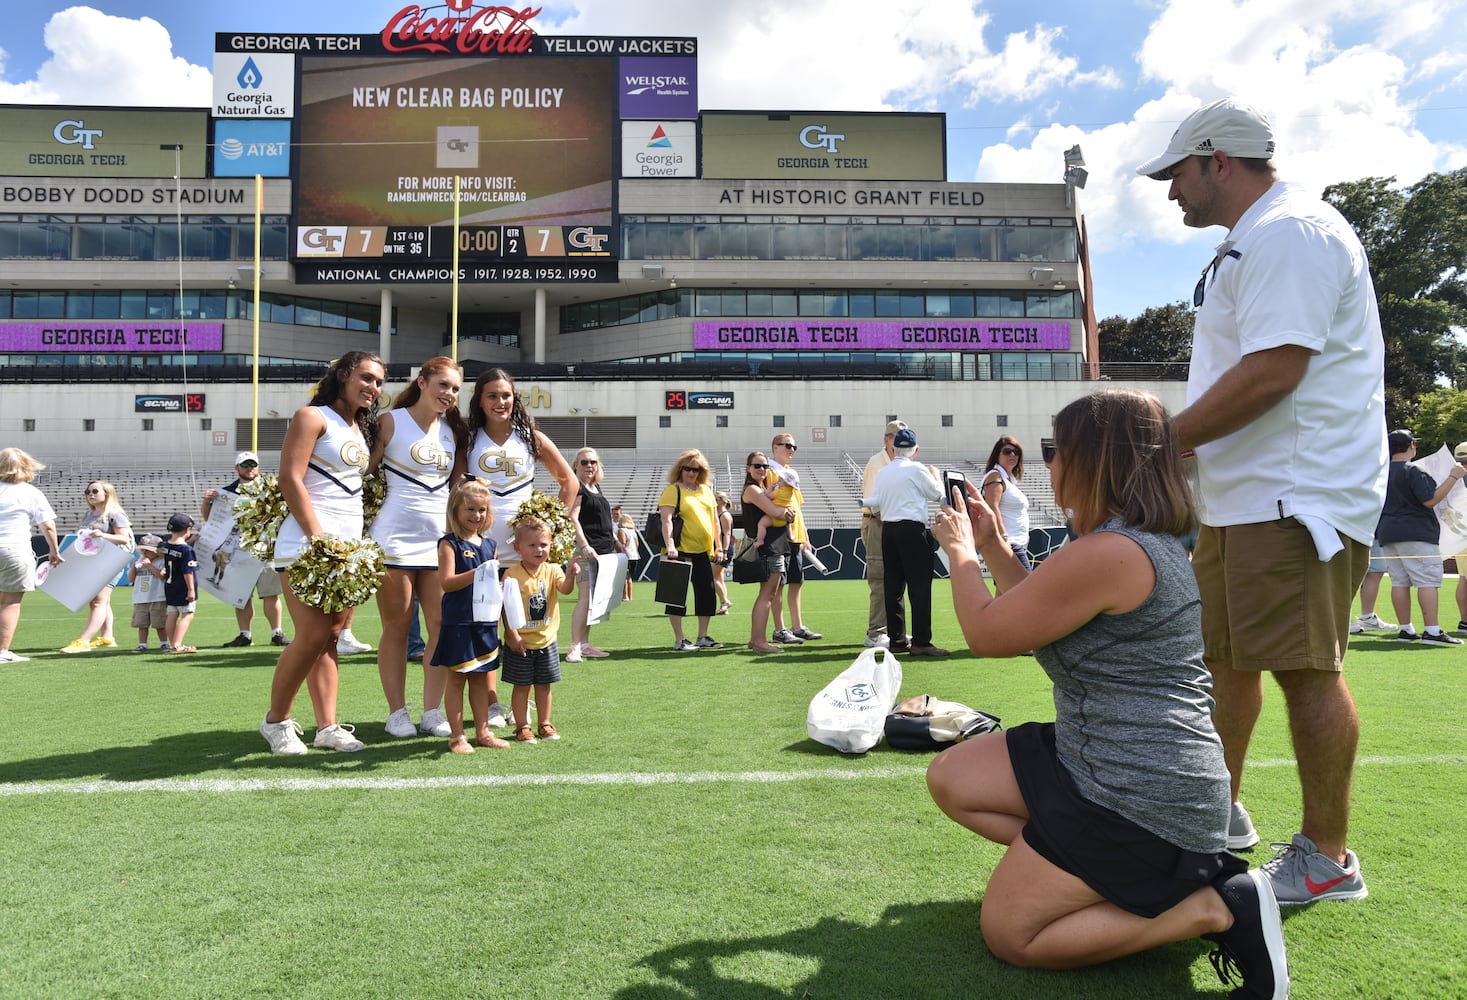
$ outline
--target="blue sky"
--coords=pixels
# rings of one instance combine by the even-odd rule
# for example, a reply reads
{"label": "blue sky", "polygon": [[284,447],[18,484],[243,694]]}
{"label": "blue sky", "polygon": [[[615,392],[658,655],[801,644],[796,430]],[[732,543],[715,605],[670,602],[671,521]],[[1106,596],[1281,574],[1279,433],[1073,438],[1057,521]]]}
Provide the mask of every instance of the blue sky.
{"label": "blue sky", "polygon": [[[1276,121],[1280,174],[1314,188],[1367,176],[1395,176],[1405,185],[1433,171],[1467,166],[1467,0],[1051,0],[1042,4],[997,0],[748,0],[669,3],[665,0],[548,2],[533,23],[541,34],[693,35],[700,43],[700,104],[708,109],[921,110],[948,114],[950,180],[1058,182],[1063,150],[1079,142],[1087,159],[1090,181],[1079,197],[1091,238],[1097,314],[1126,316],[1187,297],[1221,232],[1185,230],[1163,184],[1135,177],[1134,165],[1162,149],[1179,119],[1202,103],[1233,93],[1265,109]],[[260,0],[248,5],[153,0],[76,6],[12,4],[0,27],[0,102],[208,106],[215,31],[325,31],[373,34],[408,0]]]}

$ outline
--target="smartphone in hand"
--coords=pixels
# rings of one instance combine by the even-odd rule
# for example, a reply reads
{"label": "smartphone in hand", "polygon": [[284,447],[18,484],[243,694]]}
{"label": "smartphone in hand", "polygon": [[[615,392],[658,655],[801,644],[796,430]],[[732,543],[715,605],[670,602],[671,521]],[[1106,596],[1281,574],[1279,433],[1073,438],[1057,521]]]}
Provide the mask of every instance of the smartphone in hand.
{"label": "smartphone in hand", "polygon": [[943,504],[960,509],[966,509],[966,477],[961,471],[953,470],[945,470],[943,474],[944,496]]}

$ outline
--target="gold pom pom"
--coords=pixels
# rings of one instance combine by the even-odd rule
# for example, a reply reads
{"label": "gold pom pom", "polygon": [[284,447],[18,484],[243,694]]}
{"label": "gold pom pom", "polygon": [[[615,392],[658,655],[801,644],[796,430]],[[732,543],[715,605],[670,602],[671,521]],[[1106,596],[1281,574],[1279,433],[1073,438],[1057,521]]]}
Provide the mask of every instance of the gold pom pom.
{"label": "gold pom pom", "polygon": [[280,489],[277,474],[266,474],[240,485],[237,499],[231,504],[239,531],[240,547],[256,559],[268,564],[273,558],[275,542],[280,528],[289,513],[287,505]]}
{"label": "gold pom pom", "polygon": [[509,522],[512,527],[528,517],[538,518],[550,527],[552,544],[548,560],[553,563],[566,563],[572,559],[576,550],[575,530],[567,508],[557,496],[533,489],[530,498],[523,502]]}
{"label": "gold pom pom", "polygon": [[362,490],[364,527],[369,528],[385,502],[387,487],[385,473],[380,467],[376,472],[364,477]]}
{"label": "gold pom pom", "polygon": [[291,565],[288,572],[291,589],[302,602],[329,614],[360,606],[370,600],[380,587],[385,567],[383,550],[372,539],[345,539],[326,535],[310,539],[298,558]]}

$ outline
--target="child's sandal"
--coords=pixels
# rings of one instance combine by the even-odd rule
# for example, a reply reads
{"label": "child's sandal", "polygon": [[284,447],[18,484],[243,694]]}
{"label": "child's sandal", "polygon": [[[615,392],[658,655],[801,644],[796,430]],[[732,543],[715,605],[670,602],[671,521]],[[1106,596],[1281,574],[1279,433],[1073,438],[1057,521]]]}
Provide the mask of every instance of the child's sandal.
{"label": "child's sandal", "polygon": [[465,736],[459,736],[452,738],[448,746],[449,752],[455,754],[471,754],[475,752]]}
{"label": "child's sandal", "polygon": [[509,747],[509,742],[489,731],[486,735],[476,737],[474,742],[476,746],[497,749]]}
{"label": "child's sandal", "polygon": [[521,743],[534,744],[538,742],[530,726],[528,724],[517,727],[515,735],[515,741]]}

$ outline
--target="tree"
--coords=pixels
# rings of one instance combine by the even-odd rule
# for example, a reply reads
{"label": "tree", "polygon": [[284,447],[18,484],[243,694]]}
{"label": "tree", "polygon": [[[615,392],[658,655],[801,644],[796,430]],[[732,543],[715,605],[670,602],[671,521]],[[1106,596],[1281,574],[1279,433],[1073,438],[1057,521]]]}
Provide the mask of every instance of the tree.
{"label": "tree", "polygon": [[1326,187],[1324,196],[1356,229],[1369,256],[1385,341],[1387,421],[1391,427],[1411,427],[1419,419],[1424,398],[1445,382],[1467,389],[1467,348],[1457,340],[1455,329],[1467,325],[1467,193],[1467,168],[1449,173],[1433,173],[1405,190],[1395,188],[1395,177],[1373,177]]}
{"label": "tree", "polygon": [[1182,301],[1164,306],[1147,308],[1138,318],[1130,320],[1118,315],[1101,320],[1097,327],[1101,362],[1152,363],[1185,362],[1190,359],[1194,311]]}
{"label": "tree", "polygon": [[1439,388],[1419,397],[1419,408],[1411,428],[1417,437],[1419,453],[1424,456],[1433,453],[1443,444],[1454,450],[1457,444],[1467,440],[1467,392],[1452,388]]}

